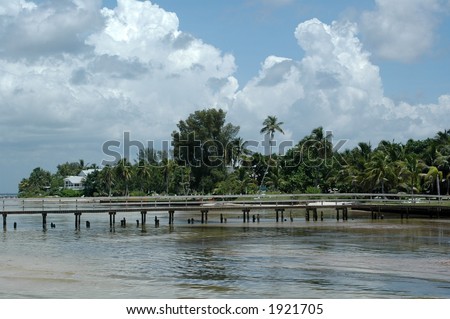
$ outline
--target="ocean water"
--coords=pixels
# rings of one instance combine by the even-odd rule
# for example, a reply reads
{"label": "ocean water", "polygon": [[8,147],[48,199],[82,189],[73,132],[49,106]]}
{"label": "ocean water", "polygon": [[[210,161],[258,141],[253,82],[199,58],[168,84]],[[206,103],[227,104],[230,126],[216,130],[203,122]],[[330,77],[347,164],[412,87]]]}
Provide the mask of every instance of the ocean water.
{"label": "ocean water", "polygon": [[[307,222],[298,214],[293,221],[275,222],[272,212],[261,212],[262,221],[244,223],[238,215],[228,214],[226,224],[220,224],[218,214],[209,214],[208,224],[199,223],[199,214],[176,212],[174,226],[168,226],[167,213],[159,213],[160,227],[156,228],[153,223],[154,214],[148,214],[145,227],[135,225],[140,214],[117,213],[115,229],[110,229],[108,214],[82,214],[81,230],[75,230],[75,219],[73,215],[48,214],[48,229],[43,231],[41,215],[7,215],[7,229],[0,232],[0,298],[264,298],[450,298],[450,220],[415,219],[403,220],[393,218],[373,221],[363,214],[356,216],[354,212],[349,212],[350,220],[337,222],[330,210],[323,222]],[[126,227],[120,227],[120,221],[124,216],[129,220]],[[195,224],[187,224],[187,218],[196,218]],[[92,224],[89,229],[84,225],[87,219]],[[56,228],[50,228],[50,223],[55,223]],[[13,229],[14,221],[18,227]]]}

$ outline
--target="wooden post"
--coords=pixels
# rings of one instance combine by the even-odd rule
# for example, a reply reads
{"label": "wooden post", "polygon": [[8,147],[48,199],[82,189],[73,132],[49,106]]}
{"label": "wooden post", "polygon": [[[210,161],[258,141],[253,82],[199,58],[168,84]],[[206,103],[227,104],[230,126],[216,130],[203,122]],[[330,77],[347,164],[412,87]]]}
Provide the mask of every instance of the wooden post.
{"label": "wooden post", "polygon": [[42,213],[42,221],[43,229],[45,230],[47,227],[47,213]]}
{"label": "wooden post", "polygon": [[313,214],[313,221],[317,221],[318,219],[317,209],[314,209]]}
{"label": "wooden post", "polygon": [[7,213],[5,212],[2,213],[3,219],[3,228],[6,229],[7,225],[7,220],[6,222],[7,217]]}
{"label": "wooden post", "polygon": [[324,216],[323,211],[320,212],[321,220],[322,222],[324,220]]}
{"label": "wooden post", "polygon": [[110,228],[113,229],[111,228],[115,227],[115,218],[116,212],[109,212],[110,220]]}
{"label": "wooden post", "polygon": [[90,221],[86,221],[86,228],[90,228]]}
{"label": "wooden post", "polygon": [[160,223],[158,218],[157,217],[156,215],[154,219],[155,221],[155,227],[159,227]]}
{"label": "wooden post", "polygon": [[220,223],[223,223],[224,220],[223,215],[221,212],[220,217]]}
{"label": "wooden post", "polygon": [[245,209],[241,210],[243,211],[243,221],[246,222],[246,221],[248,222],[250,221],[250,217],[249,215],[250,209]]}
{"label": "wooden post", "polygon": [[274,210],[276,211],[276,222],[279,222],[279,213],[278,209]]}
{"label": "wooden post", "polygon": [[174,210],[169,210],[169,225],[172,225],[174,222]]}
{"label": "wooden post", "polygon": [[310,213],[309,208],[306,208],[305,219],[307,221],[311,220],[310,219]]}
{"label": "wooden post", "polygon": [[290,213],[290,221],[293,222],[293,215],[291,210]]}
{"label": "wooden post", "polygon": [[141,211],[141,221],[142,225],[145,225],[146,223],[146,219],[147,211]]}
{"label": "wooden post", "polygon": [[339,213],[339,208],[336,208],[337,213],[336,218],[338,222],[340,218]]}
{"label": "wooden post", "polygon": [[78,212],[74,214],[75,216],[75,229],[78,230],[80,229],[81,219],[81,214],[83,214]]}

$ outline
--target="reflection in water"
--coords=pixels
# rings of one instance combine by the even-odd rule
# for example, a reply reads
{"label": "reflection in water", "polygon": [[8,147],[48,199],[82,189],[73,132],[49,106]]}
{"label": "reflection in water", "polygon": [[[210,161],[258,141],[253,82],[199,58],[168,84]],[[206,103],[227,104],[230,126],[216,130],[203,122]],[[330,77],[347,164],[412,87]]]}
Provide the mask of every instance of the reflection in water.
{"label": "reflection in water", "polygon": [[40,219],[32,216],[20,216],[17,230],[3,232],[0,241],[2,248],[0,283],[2,289],[0,298],[263,298],[389,298],[450,297],[450,222],[443,220],[355,220],[344,223],[333,221],[310,223],[303,221],[276,223],[269,221],[244,224],[238,220],[223,225],[218,223],[168,226],[162,220],[159,229],[152,225],[119,227],[110,233],[108,219],[90,215],[91,228],[73,231],[73,216],[50,216],[58,228],[39,231]]}

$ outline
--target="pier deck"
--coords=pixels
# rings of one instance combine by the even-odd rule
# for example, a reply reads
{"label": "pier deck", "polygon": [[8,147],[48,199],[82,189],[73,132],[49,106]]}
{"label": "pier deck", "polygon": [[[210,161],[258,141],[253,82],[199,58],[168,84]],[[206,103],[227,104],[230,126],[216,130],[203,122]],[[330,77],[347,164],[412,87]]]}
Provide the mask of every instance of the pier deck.
{"label": "pier deck", "polygon": [[317,209],[324,209],[329,208],[336,209],[338,220],[340,211],[344,220],[348,217],[348,210],[360,210],[370,212],[374,219],[385,213],[398,213],[402,218],[416,215],[434,217],[450,217],[450,196],[403,195],[361,194],[290,194],[290,195],[244,196],[233,195],[225,196],[209,196],[131,197],[109,198],[31,198],[27,199],[15,198],[5,198],[0,200],[0,210],[2,214],[5,228],[7,215],[28,214],[42,214],[45,228],[47,214],[74,214],[78,225],[81,214],[86,213],[107,213],[114,217],[117,212],[125,213],[140,212],[142,216],[142,224],[146,220],[144,215],[148,212],[169,212],[169,224],[173,223],[175,212],[198,212],[202,214],[202,222],[207,219],[207,212],[242,212],[244,221],[249,220],[249,212],[275,210],[277,222],[280,214],[282,219],[285,210],[305,210],[305,220],[309,220],[311,211],[314,220],[318,219]]}

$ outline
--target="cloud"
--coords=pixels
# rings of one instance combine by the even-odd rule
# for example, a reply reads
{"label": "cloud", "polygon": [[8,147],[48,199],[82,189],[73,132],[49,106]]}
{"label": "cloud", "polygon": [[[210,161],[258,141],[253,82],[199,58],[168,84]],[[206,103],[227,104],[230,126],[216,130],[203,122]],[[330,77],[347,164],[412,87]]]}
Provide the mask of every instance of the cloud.
{"label": "cloud", "polygon": [[[0,56],[0,144],[5,151],[0,164],[4,167],[19,157],[25,162],[19,176],[9,177],[10,172],[2,174],[5,184],[14,179],[16,184],[34,166],[54,167],[59,162],[86,157],[87,161],[100,162],[103,158],[101,153],[102,143],[110,139],[122,140],[124,130],[131,132],[131,138],[144,142],[151,140],[168,140],[178,121],[199,108],[229,106],[239,85],[233,75],[236,69],[234,57],[180,30],[177,16],[147,1],[119,0],[115,10],[100,9],[100,1],[76,0],[37,3],[18,1],[0,5],[0,25],[5,26],[0,33],[1,50]],[[26,161],[23,156],[24,152],[31,156]]]}
{"label": "cloud", "polygon": [[384,0],[376,0],[376,9],[373,11],[367,11],[362,14],[361,19],[361,29],[365,37],[366,42],[373,51],[382,58],[403,62],[411,62],[429,51],[435,41],[434,32],[438,24],[439,18],[438,14],[442,8],[442,1],[438,0],[400,0],[396,1]]}
{"label": "cloud", "polygon": [[[3,33],[0,37],[3,43],[7,43],[0,59],[0,82],[4,85],[0,88],[2,108],[7,108],[6,116],[2,117],[2,131],[4,138],[32,138],[44,131],[50,134],[49,139],[57,139],[61,132],[71,132],[81,140],[90,136],[98,138],[117,137],[125,130],[134,130],[137,137],[169,138],[177,120],[190,113],[196,108],[225,105],[231,100],[237,87],[237,82],[232,75],[236,68],[233,57],[179,30],[177,16],[147,1],[119,0],[116,9],[99,9],[99,1],[73,0],[38,5],[21,1],[7,7],[2,6],[2,21],[12,30],[17,28],[24,38],[14,42],[12,36]],[[77,49],[69,50],[63,38],[70,42],[75,36]],[[34,21],[43,28],[31,40]],[[104,21],[94,27],[89,23],[93,21]],[[62,24],[58,23],[66,18],[70,19]],[[24,60],[17,59],[17,52]],[[9,19],[8,14],[15,18]]]}
{"label": "cloud", "polygon": [[334,22],[330,25],[324,23],[315,18],[299,24],[294,33],[299,45],[304,52],[304,57],[297,61],[287,58],[271,56],[262,64],[259,74],[237,93],[232,109],[232,114],[237,120],[241,114],[247,114],[246,125],[242,126],[244,133],[258,139],[256,127],[260,127],[267,115],[276,115],[290,131],[290,135],[278,138],[293,138],[295,143],[313,129],[320,126],[333,131],[336,137],[351,140],[347,148],[361,141],[372,141],[375,145],[382,139],[404,141],[409,138],[419,138],[432,135],[447,125],[445,115],[450,109],[450,98],[445,95],[440,97],[438,103],[425,105],[413,105],[402,102],[397,104],[384,95],[379,68],[370,61],[370,53],[364,50],[358,35],[357,25],[349,22]]}
{"label": "cloud", "polygon": [[40,5],[30,2],[16,0],[0,6],[0,24],[2,27],[0,33],[0,38],[2,41],[2,47],[0,50],[0,57],[11,58],[30,58],[47,55],[66,53],[74,53],[85,49],[84,38],[85,34],[91,32],[99,26],[100,20],[96,12],[100,7],[102,1],[75,0],[71,1],[67,0],[46,2]]}
{"label": "cloud", "polygon": [[11,191],[36,165],[54,169],[57,163],[85,158],[89,162],[99,163],[103,158],[101,151],[102,143],[109,139],[121,140],[124,131],[130,131],[131,138],[144,142],[150,140],[168,140],[178,121],[198,109],[209,107],[221,107],[228,111],[229,119],[234,125],[240,125],[242,138],[258,139],[262,121],[269,115],[275,115],[284,122],[285,138],[297,141],[318,126],[333,130],[337,138],[349,138],[356,142],[367,140],[421,138],[444,128],[450,108],[450,97],[443,94],[435,104],[419,105],[396,103],[384,95],[379,68],[371,62],[369,52],[364,49],[358,36],[358,24],[340,21],[328,24],[312,19],[299,24],[293,34],[305,56],[298,60],[270,55],[262,62],[260,72],[241,89],[234,75],[237,68],[233,56],[181,30],[177,16],[148,1],[118,0],[115,9],[100,9],[101,1],[79,0],[49,0],[42,2],[17,0],[1,2],[0,7],[0,110],[0,135],[2,182]]}

